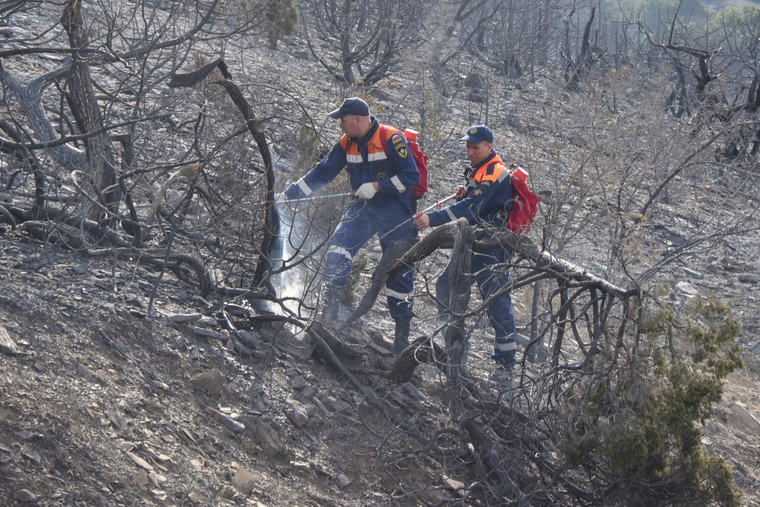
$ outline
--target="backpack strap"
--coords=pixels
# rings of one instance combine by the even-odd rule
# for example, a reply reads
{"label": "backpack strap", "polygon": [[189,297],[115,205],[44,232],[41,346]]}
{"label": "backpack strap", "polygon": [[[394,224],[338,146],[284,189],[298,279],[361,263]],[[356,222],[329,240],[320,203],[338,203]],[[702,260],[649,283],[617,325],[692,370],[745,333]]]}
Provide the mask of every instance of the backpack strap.
{"label": "backpack strap", "polygon": [[387,133],[388,128],[387,125],[381,124],[379,128],[379,132],[381,144],[383,148],[385,155],[388,156],[387,143],[388,138]]}

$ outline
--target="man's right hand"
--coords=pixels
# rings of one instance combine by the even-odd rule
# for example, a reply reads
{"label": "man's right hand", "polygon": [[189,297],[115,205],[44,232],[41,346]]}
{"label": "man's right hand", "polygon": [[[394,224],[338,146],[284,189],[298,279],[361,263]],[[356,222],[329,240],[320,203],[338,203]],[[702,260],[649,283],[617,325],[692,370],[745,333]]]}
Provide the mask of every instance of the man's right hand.
{"label": "man's right hand", "polygon": [[428,215],[424,212],[420,212],[415,215],[414,224],[418,229],[421,232],[427,229],[430,225],[430,220]]}
{"label": "man's right hand", "polygon": [[467,188],[464,186],[459,185],[455,189],[455,197],[456,201],[460,201],[466,197],[467,193]]}

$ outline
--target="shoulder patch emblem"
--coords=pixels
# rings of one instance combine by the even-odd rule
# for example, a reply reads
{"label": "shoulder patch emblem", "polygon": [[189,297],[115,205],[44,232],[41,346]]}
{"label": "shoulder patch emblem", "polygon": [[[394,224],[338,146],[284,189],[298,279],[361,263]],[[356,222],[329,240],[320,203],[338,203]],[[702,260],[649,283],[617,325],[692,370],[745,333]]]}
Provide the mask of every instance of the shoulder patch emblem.
{"label": "shoulder patch emblem", "polygon": [[406,159],[408,155],[408,152],[406,146],[402,143],[400,144],[396,144],[395,146],[395,150],[399,157]]}
{"label": "shoulder patch emblem", "polygon": [[391,137],[392,144],[397,145],[403,143],[403,138],[400,134],[396,134]]}
{"label": "shoulder patch emblem", "polygon": [[491,182],[489,181],[484,181],[480,183],[479,186],[485,188],[489,187],[491,184]]}
{"label": "shoulder patch emblem", "polygon": [[470,195],[473,197],[477,197],[481,195],[483,191],[483,189],[479,187],[478,186]]}

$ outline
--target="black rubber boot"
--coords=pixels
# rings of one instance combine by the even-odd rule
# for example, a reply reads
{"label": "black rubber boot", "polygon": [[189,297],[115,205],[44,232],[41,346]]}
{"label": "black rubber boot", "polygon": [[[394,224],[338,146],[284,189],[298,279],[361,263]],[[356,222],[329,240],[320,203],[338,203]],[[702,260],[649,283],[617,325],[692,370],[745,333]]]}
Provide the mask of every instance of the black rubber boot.
{"label": "black rubber boot", "polygon": [[410,345],[409,340],[410,328],[411,320],[407,320],[403,321],[396,321],[394,340],[392,351],[393,355],[399,356]]}

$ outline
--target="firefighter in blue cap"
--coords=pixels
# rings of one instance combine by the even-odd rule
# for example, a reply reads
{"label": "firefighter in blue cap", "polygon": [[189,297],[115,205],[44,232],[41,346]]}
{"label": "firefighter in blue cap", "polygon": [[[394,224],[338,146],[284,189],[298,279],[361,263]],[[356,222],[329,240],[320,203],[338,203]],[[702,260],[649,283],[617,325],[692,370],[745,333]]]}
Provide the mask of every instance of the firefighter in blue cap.
{"label": "firefighter in blue cap", "polygon": [[[455,191],[457,202],[441,210],[417,216],[414,223],[420,231],[465,217],[469,223],[482,226],[478,234],[487,235],[487,228],[499,228],[506,227],[508,216],[512,209],[512,187],[508,168],[493,147],[493,134],[490,128],[484,125],[476,125],[469,128],[462,141],[466,141],[467,154],[471,164],[466,171],[466,185],[457,187]],[[510,293],[508,292],[493,300],[487,309],[489,320],[495,331],[494,347],[492,357],[500,367],[508,368],[516,363],[516,330]],[[510,250],[498,248],[473,253],[471,268],[484,301],[509,283],[509,271],[506,265],[514,252]],[[435,284],[439,301],[448,301],[448,284],[449,264]]]}
{"label": "firefighter in blue cap", "polygon": [[[419,174],[405,137],[395,128],[382,125],[371,115],[368,104],[362,99],[354,97],[344,100],[340,107],[328,114],[331,118],[338,119],[344,134],[329,154],[310,171],[278,196],[278,200],[308,197],[335,178],[345,167],[348,171],[350,184],[357,198],[349,207],[341,219],[328,245],[326,270],[322,296],[326,304],[323,314],[325,320],[335,321],[338,315],[338,296],[341,288],[347,284],[353,258],[357,253],[375,234],[379,234],[381,247],[384,253],[395,240],[415,241],[417,230],[409,219],[412,214],[412,204],[409,190],[419,182]],[[395,322],[393,352],[398,355],[409,345],[410,322],[413,316],[413,268],[409,267],[387,278],[386,295],[391,316]]]}

